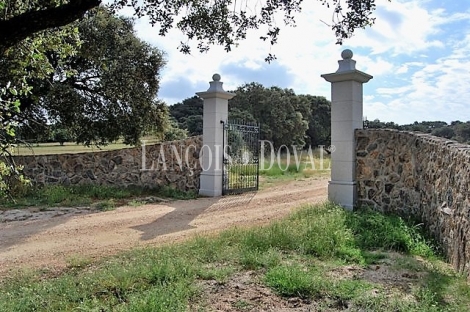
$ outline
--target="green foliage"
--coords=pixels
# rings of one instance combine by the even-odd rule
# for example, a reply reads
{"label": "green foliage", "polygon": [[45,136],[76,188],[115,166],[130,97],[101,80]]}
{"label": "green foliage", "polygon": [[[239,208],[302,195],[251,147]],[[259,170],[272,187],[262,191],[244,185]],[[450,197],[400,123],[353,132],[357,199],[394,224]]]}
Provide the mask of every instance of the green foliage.
{"label": "green foliage", "polygon": [[[302,147],[306,144],[315,147],[319,145],[330,146],[330,125],[331,103],[323,97],[307,95],[296,95],[292,90],[275,87],[267,88],[257,83],[253,82],[241,86],[235,90],[236,96],[229,101],[229,119],[261,124],[261,139],[273,142],[274,147],[278,148],[282,145]],[[179,127],[187,130],[192,135],[202,134],[202,124],[203,100],[195,95],[169,107],[170,113],[178,122]]]}
{"label": "green foliage", "polygon": [[258,124],[257,120],[253,117],[252,112],[248,111],[250,110],[245,110],[230,106],[229,109],[229,120],[237,120],[242,121],[246,123],[253,124]]}
{"label": "green foliage", "polygon": [[193,97],[185,99],[183,101],[170,106],[169,107],[169,112],[178,124],[178,128],[187,130],[190,136],[202,135],[202,126],[203,104],[203,100],[197,96],[193,96]]}
{"label": "green foliage", "polygon": [[333,298],[338,301],[350,300],[352,298],[359,297],[372,288],[372,284],[361,280],[334,280],[325,276],[323,272],[317,268],[313,267],[303,267],[299,265],[282,265],[271,268],[266,274],[264,282],[282,296],[286,297],[315,298],[319,298],[326,297]]}
{"label": "green foliage", "polygon": [[[273,142],[275,148],[284,144],[288,146],[295,145],[302,148],[305,144],[315,147],[322,144],[323,145],[330,146],[330,125],[331,103],[322,97],[307,95],[297,95],[291,90],[284,90],[274,87],[268,89],[253,83],[240,87],[237,91],[237,96],[241,96],[232,100],[231,110],[237,110],[246,111],[256,119],[262,121],[262,138]],[[270,110],[272,106],[278,106],[272,113]],[[278,99],[283,101],[272,100],[272,98]]]}
{"label": "green foliage", "polygon": [[[114,17],[101,8],[88,14],[84,20],[59,29],[52,29],[40,32],[7,50],[0,58],[0,85],[9,84],[14,92],[8,97],[2,96],[2,100],[16,101],[18,108],[11,116],[2,115],[4,123],[14,119],[20,124],[12,123],[12,127],[16,128],[20,135],[19,139],[37,142],[74,140],[88,144],[96,143],[105,144],[121,137],[128,143],[137,144],[141,134],[151,129],[161,137],[167,122],[167,107],[154,99],[158,90],[159,77],[158,73],[163,64],[163,53],[143,42],[135,36],[132,20]],[[17,91],[21,87],[28,92]],[[55,125],[49,126],[50,121]]]}
{"label": "green foliage", "polygon": [[52,204],[61,203],[67,199],[69,198],[70,192],[68,192],[67,188],[61,185],[57,185],[59,186],[53,186],[42,189],[42,194],[41,194],[44,199],[47,200],[47,204],[52,205]]}
{"label": "green foliage", "polygon": [[[86,263],[71,261],[71,273],[63,276],[56,280],[42,282],[33,280],[25,285],[10,283],[7,288],[7,296],[13,298],[21,295],[24,299],[19,302],[6,302],[1,306],[9,311],[37,311],[92,310],[106,310],[111,309],[121,311],[185,311],[187,302],[196,294],[194,287],[190,282],[195,276],[191,262],[183,259],[173,259],[174,253],[163,249],[158,251],[147,250],[129,255],[129,260],[133,258],[136,260],[131,267],[125,263],[125,259],[114,259],[101,266],[100,270],[90,275],[80,271],[80,269],[86,267]],[[143,260],[142,255],[148,259]],[[139,256],[139,261],[134,257]]]}
{"label": "green foliage", "polygon": [[442,137],[449,139],[452,139],[455,135],[455,131],[451,127],[445,126],[443,127],[437,128],[432,131],[432,135]]}
{"label": "green foliage", "polygon": [[350,228],[354,229],[353,233],[356,238],[358,244],[361,248],[368,249],[376,249],[391,250],[409,253],[415,255],[426,257],[431,257],[436,254],[435,246],[427,240],[423,235],[420,224],[414,225],[410,222],[406,222],[403,218],[396,216],[387,216],[381,213],[366,209],[354,214],[347,219],[347,223]]}
{"label": "green foliage", "polygon": [[12,194],[19,193],[21,194],[22,190],[30,184],[30,181],[24,177],[22,173],[21,174],[22,167],[12,165],[10,161],[11,158],[9,156],[2,153],[1,158],[6,160],[0,160],[0,200],[12,195]]}
{"label": "green foliage", "polygon": [[201,115],[194,115],[192,116],[187,116],[184,120],[181,126],[182,128],[187,130],[190,136],[202,135],[203,129],[203,116]]}
{"label": "green foliage", "polygon": [[331,144],[331,102],[324,97],[318,96],[304,95],[299,97],[304,97],[308,101],[308,105],[304,109],[304,116],[308,116],[308,128],[306,132],[307,138],[307,142],[312,148],[316,148],[320,145],[323,145],[328,148]]}
{"label": "green foliage", "polygon": [[[68,57],[75,55],[82,42],[79,35],[77,25],[70,25],[60,29],[53,29],[41,32],[31,37],[26,39],[19,44],[9,49],[3,54],[0,55],[0,67],[2,71],[0,74],[0,83],[3,85],[9,82],[17,88],[29,87],[29,94],[14,94],[15,98],[21,100],[21,110],[23,111],[24,107],[33,104],[23,100],[29,98],[34,101],[38,100],[33,96],[39,91],[32,83],[37,80],[48,79],[54,71],[54,66],[56,62],[60,62]],[[73,73],[68,68],[61,73],[64,78]],[[53,50],[54,56],[50,55]],[[25,95],[32,95],[28,97]]]}
{"label": "green foliage", "polygon": [[466,143],[470,144],[470,121],[465,122],[457,121],[452,121],[449,125],[445,122],[441,121],[431,121],[415,122],[411,124],[399,125],[392,122],[382,122],[377,119],[372,121],[365,121],[366,128],[376,128],[381,129],[385,128],[401,130],[408,131],[416,131],[425,133],[429,133],[436,136],[442,137],[449,139],[455,140],[461,143]]}
{"label": "green foliage", "polygon": [[378,119],[372,120],[373,121],[367,120],[367,116],[364,121],[364,128],[379,129],[387,128],[390,129],[396,129],[400,130],[400,126],[396,124],[393,122],[382,122]]}
{"label": "green foliage", "polygon": [[297,248],[301,250],[303,253],[313,255],[320,258],[325,259],[336,257],[341,258],[347,261],[359,262],[363,261],[362,257],[358,256],[358,249],[355,244],[355,240],[352,230],[346,226],[346,221],[349,216],[347,212],[331,204],[326,204],[320,209],[315,210],[311,209],[304,209],[291,217],[292,222],[297,225],[302,229],[302,233],[297,233],[298,237]]}
{"label": "green foliage", "polygon": [[298,266],[279,266],[271,269],[266,273],[265,280],[266,284],[277,291],[280,295],[288,297],[298,297],[305,298],[317,295],[320,291],[320,284],[315,282],[310,273],[305,269]]}
{"label": "green foliage", "polygon": [[[24,103],[20,99],[27,98],[34,98],[34,89],[29,83],[35,79],[42,79],[50,75],[52,70],[44,52],[52,49],[61,58],[75,53],[75,48],[79,43],[76,29],[72,27],[67,27],[53,32],[55,36],[50,36],[51,31],[45,31],[25,39],[19,44],[5,51],[0,46],[0,169],[0,198],[17,191],[29,182],[21,175],[21,168],[17,167],[10,155],[12,147],[17,143],[16,132],[19,123],[26,115],[23,111]],[[23,12],[26,8],[26,4],[20,1],[3,2],[4,6],[0,8],[2,19]],[[27,125],[34,124],[38,114],[30,114],[31,122]],[[6,32],[12,32],[9,28]],[[6,30],[2,28],[1,33]]]}
{"label": "green foliage", "polygon": [[29,89],[24,83],[19,87],[13,85],[9,82],[7,82],[5,87],[0,86],[0,169],[0,198],[4,198],[13,191],[20,189],[30,183],[21,173],[22,168],[16,165],[11,156],[11,151],[14,146],[15,136],[15,128],[16,122],[12,121],[13,116],[18,115],[20,103],[15,97],[19,95],[23,95],[28,93]]}
{"label": "green foliage", "polygon": [[193,96],[193,97],[185,99],[181,102],[171,105],[169,109],[170,113],[180,124],[184,122],[185,118],[189,116],[194,116],[201,115],[202,117],[203,111],[203,100],[197,96]]}
{"label": "green foliage", "polygon": [[198,196],[196,191],[187,191],[187,192],[176,189],[169,186],[164,186],[157,189],[159,194],[162,196],[170,198],[181,199],[193,199],[198,197],[196,196]]}
{"label": "green foliage", "polygon": [[[231,129],[227,129],[229,130],[226,130],[224,135],[225,143],[226,144],[228,145],[230,150],[229,153],[232,158],[239,160],[243,159],[243,155],[244,153],[248,153],[248,155],[251,151],[249,149],[245,140],[244,134],[238,131]],[[239,169],[234,166],[233,169]]]}
{"label": "green foliage", "polygon": [[[265,176],[269,176],[273,177],[287,175],[295,174],[300,172],[304,169],[304,165],[300,165],[298,169],[296,164],[287,164],[283,167],[281,168],[282,165],[280,166],[276,164],[269,169],[264,170],[260,170],[260,175]],[[265,164],[266,167],[269,167],[269,164]]]}
{"label": "green foliage", "polygon": [[283,257],[282,253],[279,249],[270,247],[264,250],[260,249],[253,249],[251,245],[249,245],[249,241],[246,240],[247,246],[240,251],[240,256],[239,263],[244,269],[249,270],[255,270],[263,268],[268,268],[279,265],[281,262]]}
{"label": "green foliage", "polygon": [[67,265],[68,268],[73,269],[83,269],[89,265],[92,264],[93,261],[91,257],[88,257],[84,256],[77,254],[79,255],[74,255],[69,257],[66,259]]}
{"label": "green foliage", "polygon": [[[276,43],[282,26],[278,19],[282,18],[284,26],[295,26],[295,15],[301,11],[301,0],[274,0],[258,5],[252,5],[248,0],[234,3],[230,0],[221,0],[214,4],[202,1],[178,1],[138,2],[126,0],[111,1],[111,7],[115,13],[125,7],[132,7],[137,17],[147,16],[152,25],[159,24],[158,34],[163,36],[167,34],[170,29],[177,28],[188,38],[198,42],[197,49],[202,52],[208,50],[210,46],[216,44],[224,47],[225,51],[230,51],[237,42],[245,39],[248,32],[253,29],[259,29],[265,33],[259,40],[266,41],[272,45]],[[96,0],[68,1],[51,0],[47,1],[25,1],[12,0],[7,2],[0,2],[4,5],[0,9],[0,29],[9,29],[17,25],[22,26],[14,32],[0,32],[0,54],[12,46],[40,31],[45,29],[63,26],[83,17],[91,9],[98,6],[101,2]],[[331,6],[331,12],[333,16],[331,27],[336,36],[338,44],[352,35],[355,29],[372,25],[375,19],[371,16],[375,8],[375,0],[358,0],[348,1],[346,5],[341,5],[339,0],[318,0],[322,5]],[[179,48],[182,53],[190,53],[191,49],[188,43],[181,42]],[[276,59],[274,55],[269,54],[266,58],[267,62]]]}
{"label": "green foliage", "polygon": [[54,142],[58,142],[61,144],[59,145],[64,145],[65,142],[74,140],[73,139],[73,138],[67,129],[62,128],[58,128],[53,130],[51,136],[53,137],[51,138]]}
{"label": "green foliage", "polygon": [[94,207],[99,210],[102,211],[110,211],[115,209],[116,208],[116,204],[114,200],[113,199],[109,199],[105,201],[100,201],[94,204]]}
{"label": "green foliage", "polygon": [[307,116],[302,116],[302,105],[308,105],[306,101],[302,101],[292,90],[286,89],[281,89],[277,87],[266,88],[259,83],[252,83],[243,85],[235,90],[236,96],[229,101],[229,111],[233,111],[237,113],[246,112],[253,119],[260,123],[261,131],[261,139],[271,141],[276,149],[283,145],[292,146],[290,145],[304,146],[305,142],[305,133],[308,128]]}
{"label": "green foliage", "polygon": [[[158,88],[158,72],[164,62],[161,52],[139,41],[133,31],[132,22],[128,19],[114,17],[101,8],[91,11],[101,3],[97,0],[69,1],[54,0],[42,1],[1,0],[0,8],[0,89],[10,91],[1,95],[1,132],[8,135],[8,143],[0,137],[4,157],[14,140],[13,129],[18,126],[16,120],[22,120],[22,138],[36,138],[49,121],[69,130],[73,138],[84,144],[107,144],[122,136],[125,143],[137,144],[141,135],[150,129],[163,134],[167,120],[166,107],[154,98]],[[284,25],[295,25],[295,14],[301,11],[301,0],[280,0],[268,1],[247,11],[248,3],[236,3],[234,7],[231,0],[218,1],[216,5],[205,1],[176,1],[142,2],[123,0],[115,0],[111,5],[113,12],[127,6],[133,7],[136,17],[148,16],[152,25],[159,24],[159,35],[166,35],[171,28],[178,28],[190,39],[196,39],[199,51],[207,51],[212,44],[222,45],[227,52],[252,29],[264,28],[266,34],[260,39],[274,45],[281,30],[275,16],[282,12]],[[360,0],[348,1],[344,7],[336,0],[331,0],[334,16],[332,27],[340,44],[344,38],[351,36],[355,29],[371,25],[374,20],[371,15],[375,8],[375,0]],[[288,143],[304,144],[303,133],[307,120],[300,112],[286,111],[284,128],[294,133],[294,139]],[[282,133],[267,131],[267,135],[280,144],[287,142],[288,136]],[[13,163],[4,160],[2,172],[5,176],[15,173]],[[192,118],[189,126],[192,134],[198,131],[196,118]],[[190,53],[190,48],[187,43],[181,43],[180,50],[184,53]],[[1,178],[0,192],[8,188]],[[65,138],[63,133],[55,138],[62,142]],[[321,4],[330,6],[329,0],[320,0]],[[276,57],[270,54],[265,59],[270,62]],[[21,91],[28,90],[30,85],[34,88],[31,93]],[[279,103],[286,102],[280,98]]]}
{"label": "green foliage", "polygon": [[470,121],[469,121],[465,123],[461,123],[455,126],[455,135],[457,136],[454,138],[460,142],[461,142],[470,144]]}
{"label": "green foliage", "polygon": [[169,141],[180,140],[188,137],[188,131],[184,129],[179,128],[177,121],[172,117],[170,117],[167,126],[164,131],[164,136],[163,140],[165,141]]}
{"label": "green foliage", "polygon": [[218,282],[219,283],[224,283],[227,279],[228,277],[234,273],[235,269],[234,267],[229,267],[225,266],[227,267],[205,267],[201,268],[197,271],[197,275],[199,279],[206,280],[214,280]]}
{"label": "green foliage", "polygon": [[[3,54],[13,47],[20,45],[29,39],[43,32],[53,29],[57,29],[61,26],[64,26],[83,16],[85,12],[100,3],[96,1],[82,1],[77,7],[77,3],[72,3],[69,5],[67,1],[57,0],[35,1],[8,0],[10,1],[2,1],[3,5],[0,9],[0,29],[10,30],[16,26],[15,31],[0,31],[0,54]],[[90,6],[91,3],[95,4]]]}
{"label": "green foliage", "polygon": [[[155,99],[159,86],[159,71],[164,66],[163,53],[137,38],[133,28],[133,23],[130,19],[114,17],[102,7],[88,14],[83,20],[69,26],[74,27],[83,42],[74,54],[64,57],[53,50],[44,49],[39,55],[46,56],[44,63],[48,65],[50,74],[45,77],[38,77],[28,83],[34,87],[32,96],[21,99],[23,112],[37,116],[33,124],[26,114],[27,127],[34,128],[50,121],[54,122],[57,129],[63,129],[79,143],[104,145],[122,138],[125,144],[138,144],[140,137],[150,130],[157,134],[162,134],[166,126],[168,115],[166,106]],[[38,112],[48,112],[42,116]]]}
{"label": "green foliage", "polygon": [[404,252],[429,258],[436,256],[436,247],[420,232],[418,227],[395,216],[388,216],[369,210],[359,211],[352,213],[332,204],[325,204],[321,206],[309,207],[300,210],[281,222],[274,222],[269,227],[256,229],[238,235],[243,244],[244,249],[263,253],[271,249],[287,251],[296,251],[306,255],[312,255],[321,259],[329,259],[336,258],[355,263],[364,263],[374,257],[368,254],[363,254],[361,250],[380,250]]}
{"label": "green foliage", "polygon": [[113,209],[118,205],[128,203],[122,200],[140,196],[156,196],[179,199],[190,199],[198,197],[195,192],[187,192],[179,191],[170,187],[163,187],[159,189],[152,189],[137,187],[127,187],[129,188],[87,184],[83,185],[73,185],[69,186],[57,185],[53,185],[41,187],[34,187],[32,186],[21,189],[21,192],[11,194],[11,197],[0,200],[0,205],[6,207],[45,206],[67,206],[90,205],[92,202],[96,208],[102,210],[108,210]]}
{"label": "green foliage", "polygon": [[299,179],[323,176],[330,174],[331,163],[331,159],[328,155],[324,155],[322,159],[316,154],[318,150],[308,155],[308,151],[303,150],[301,151],[297,151],[298,163],[296,163],[295,157],[291,152],[288,162],[287,154],[281,156],[279,159],[275,158],[271,159],[269,154],[264,156],[266,157],[264,163],[260,164],[260,168],[259,172],[261,176],[265,177],[264,182],[275,182],[290,179]]}
{"label": "green foliage", "polygon": [[434,129],[441,128],[447,126],[447,123],[442,121],[425,121],[419,122],[415,121],[413,124],[405,125],[401,126],[403,130],[414,131],[418,131],[426,133],[431,133]]}
{"label": "green foliage", "polygon": [[[266,2],[259,6],[251,6],[247,0],[233,4],[231,0],[223,0],[214,5],[208,3],[191,1],[162,2],[157,5],[150,3],[139,4],[132,1],[132,5],[136,11],[138,16],[148,15],[152,24],[160,23],[159,35],[165,35],[172,27],[177,27],[190,39],[198,40],[197,48],[202,52],[208,50],[211,45],[215,44],[223,46],[226,51],[231,51],[233,45],[246,38],[247,32],[252,29],[261,29],[266,32],[260,39],[268,42],[272,45],[276,43],[280,30],[280,22],[275,18],[278,12],[282,15],[284,24],[290,26],[295,25],[294,15],[301,11],[301,1],[293,0],[275,0]],[[350,1],[342,7],[338,0],[318,0],[322,5],[332,5],[333,23],[332,28],[336,35],[337,41],[340,45],[344,39],[350,37],[356,28],[361,28],[373,24],[374,20],[371,15],[375,8],[375,0],[360,0]],[[184,53],[190,53],[192,48],[186,43],[181,43],[180,50]],[[119,9],[127,5],[128,1],[116,1],[113,7]],[[271,61],[276,57],[269,54],[266,60]],[[182,12],[186,12],[184,16],[177,18]],[[201,28],[201,20],[206,22]],[[178,20],[177,24],[174,20]]]}
{"label": "green foliage", "polygon": [[[44,112],[40,110],[25,111],[27,107],[31,106],[33,102],[38,100],[37,89],[34,85],[34,81],[46,79],[53,73],[53,66],[48,58],[47,51],[53,51],[58,59],[62,59],[75,54],[76,48],[80,45],[80,41],[76,27],[70,26],[62,29],[48,30],[37,34],[31,37],[26,39],[19,44],[9,49],[4,53],[0,55],[0,87],[2,91],[0,95],[0,101],[3,110],[8,110],[9,105],[14,105],[15,109],[9,110],[8,114],[3,113],[0,118],[3,129],[7,128],[17,130],[21,125],[24,131],[18,131],[23,135],[29,131],[31,127],[37,124],[42,118],[46,118]],[[10,144],[15,144],[17,140],[16,136],[8,130],[9,135],[0,137],[0,143],[6,145]],[[21,8],[16,7],[12,7],[15,2],[9,1],[9,13],[15,12],[16,9],[21,10]],[[71,72],[65,71],[61,74],[67,76]]]}

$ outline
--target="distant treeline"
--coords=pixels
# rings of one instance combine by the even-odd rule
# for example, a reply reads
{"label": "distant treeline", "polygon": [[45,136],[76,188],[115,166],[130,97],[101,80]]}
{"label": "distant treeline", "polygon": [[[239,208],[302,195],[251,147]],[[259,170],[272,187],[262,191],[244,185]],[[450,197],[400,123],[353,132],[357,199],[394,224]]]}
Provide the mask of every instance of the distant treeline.
{"label": "distant treeline", "polygon": [[368,128],[382,128],[395,129],[409,131],[417,131],[425,133],[429,133],[433,135],[450,139],[458,141],[458,142],[470,144],[470,121],[463,122],[461,121],[453,121],[449,124],[443,121],[429,121],[415,122],[411,124],[399,125],[393,122],[382,122],[377,119],[370,121],[366,120],[363,125]]}
{"label": "distant treeline", "polygon": [[[330,135],[331,103],[325,97],[309,95],[296,95],[292,89],[282,89],[278,87],[265,87],[258,83],[253,82],[239,87],[233,92],[237,95],[229,101],[229,119],[235,119],[259,123],[261,127],[261,139],[271,141],[276,148],[282,145],[290,146],[295,145],[300,148],[307,146],[330,145]],[[202,134],[202,125],[203,103],[201,98],[194,96],[169,107],[171,116],[175,119],[181,129],[186,129],[190,135]]]}
{"label": "distant treeline", "polygon": [[[232,92],[237,95],[229,101],[229,119],[234,119],[258,123],[261,127],[261,139],[271,141],[276,148],[285,145],[289,147],[295,145],[300,148],[309,146],[316,147],[320,145],[331,146],[331,102],[322,96],[304,95],[298,95],[291,89],[284,89],[277,87],[267,87],[255,82],[242,85]],[[197,96],[193,96],[173,105],[163,107],[165,120],[156,122],[159,126],[149,127],[152,131],[145,131],[143,135],[150,135],[162,140],[174,140],[202,134],[203,124],[203,100]],[[428,133],[465,143],[470,143],[470,122],[453,121],[449,124],[443,121],[426,121],[403,125],[399,125],[393,122],[383,122],[376,119],[371,121],[365,120],[363,125],[367,128],[385,128]],[[47,142],[66,142],[77,141],[74,131],[60,124],[42,124],[41,131],[30,131],[30,127],[19,127],[16,134],[21,140],[32,143]]]}

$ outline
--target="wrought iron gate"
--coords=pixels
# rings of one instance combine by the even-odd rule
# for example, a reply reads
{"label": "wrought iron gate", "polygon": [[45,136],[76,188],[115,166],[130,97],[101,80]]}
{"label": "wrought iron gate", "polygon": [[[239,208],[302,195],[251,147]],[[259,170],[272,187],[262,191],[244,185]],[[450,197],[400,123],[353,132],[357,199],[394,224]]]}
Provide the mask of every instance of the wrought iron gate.
{"label": "wrought iron gate", "polygon": [[236,194],[254,190],[258,190],[259,178],[260,128],[258,124],[251,123],[233,120],[223,122],[223,143],[224,149],[222,178],[222,194]]}

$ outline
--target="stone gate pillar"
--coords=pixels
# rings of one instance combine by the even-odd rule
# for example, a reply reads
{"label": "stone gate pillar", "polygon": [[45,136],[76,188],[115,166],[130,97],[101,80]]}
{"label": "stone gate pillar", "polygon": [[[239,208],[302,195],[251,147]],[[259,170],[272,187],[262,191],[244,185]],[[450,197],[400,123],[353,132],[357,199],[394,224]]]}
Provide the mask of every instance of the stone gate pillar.
{"label": "stone gate pillar", "polygon": [[208,91],[195,93],[204,100],[203,109],[203,146],[201,150],[202,154],[202,171],[200,177],[200,184],[199,195],[214,197],[222,195],[222,177],[223,155],[224,150],[223,145],[223,126],[222,121],[225,122],[228,117],[228,100],[234,97],[235,94],[224,91],[222,85],[220,74],[214,74]]}
{"label": "stone gate pillar", "polygon": [[325,80],[331,83],[331,143],[334,151],[331,153],[332,169],[328,189],[328,199],[331,201],[341,205],[347,209],[352,210],[356,203],[357,198],[355,165],[356,159],[354,129],[363,129],[363,84],[373,78],[372,76],[360,71],[355,68],[356,61],[352,59],[353,54],[351,50],[345,49],[341,54],[343,60],[338,61],[339,65],[339,69],[334,73],[321,75]]}

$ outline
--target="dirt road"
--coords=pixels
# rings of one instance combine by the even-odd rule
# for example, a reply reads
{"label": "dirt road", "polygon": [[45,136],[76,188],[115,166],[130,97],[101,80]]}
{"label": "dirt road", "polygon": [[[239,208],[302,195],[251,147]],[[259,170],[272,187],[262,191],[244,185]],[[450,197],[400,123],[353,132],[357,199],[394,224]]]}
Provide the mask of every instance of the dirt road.
{"label": "dirt road", "polygon": [[266,222],[284,215],[304,204],[322,202],[327,198],[327,179],[312,179],[307,179],[287,182],[256,192],[241,195],[216,198],[202,198],[184,201],[180,200],[167,202],[163,204],[150,204],[137,207],[125,206],[112,211],[78,215],[70,214],[44,219],[4,222],[0,224],[0,277],[14,270],[30,267],[35,268],[61,269],[74,257],[96,259],[138,246],[155,245],[177,241],[190,237],[197,233],[212,233],[233,226],[242,226]]}

